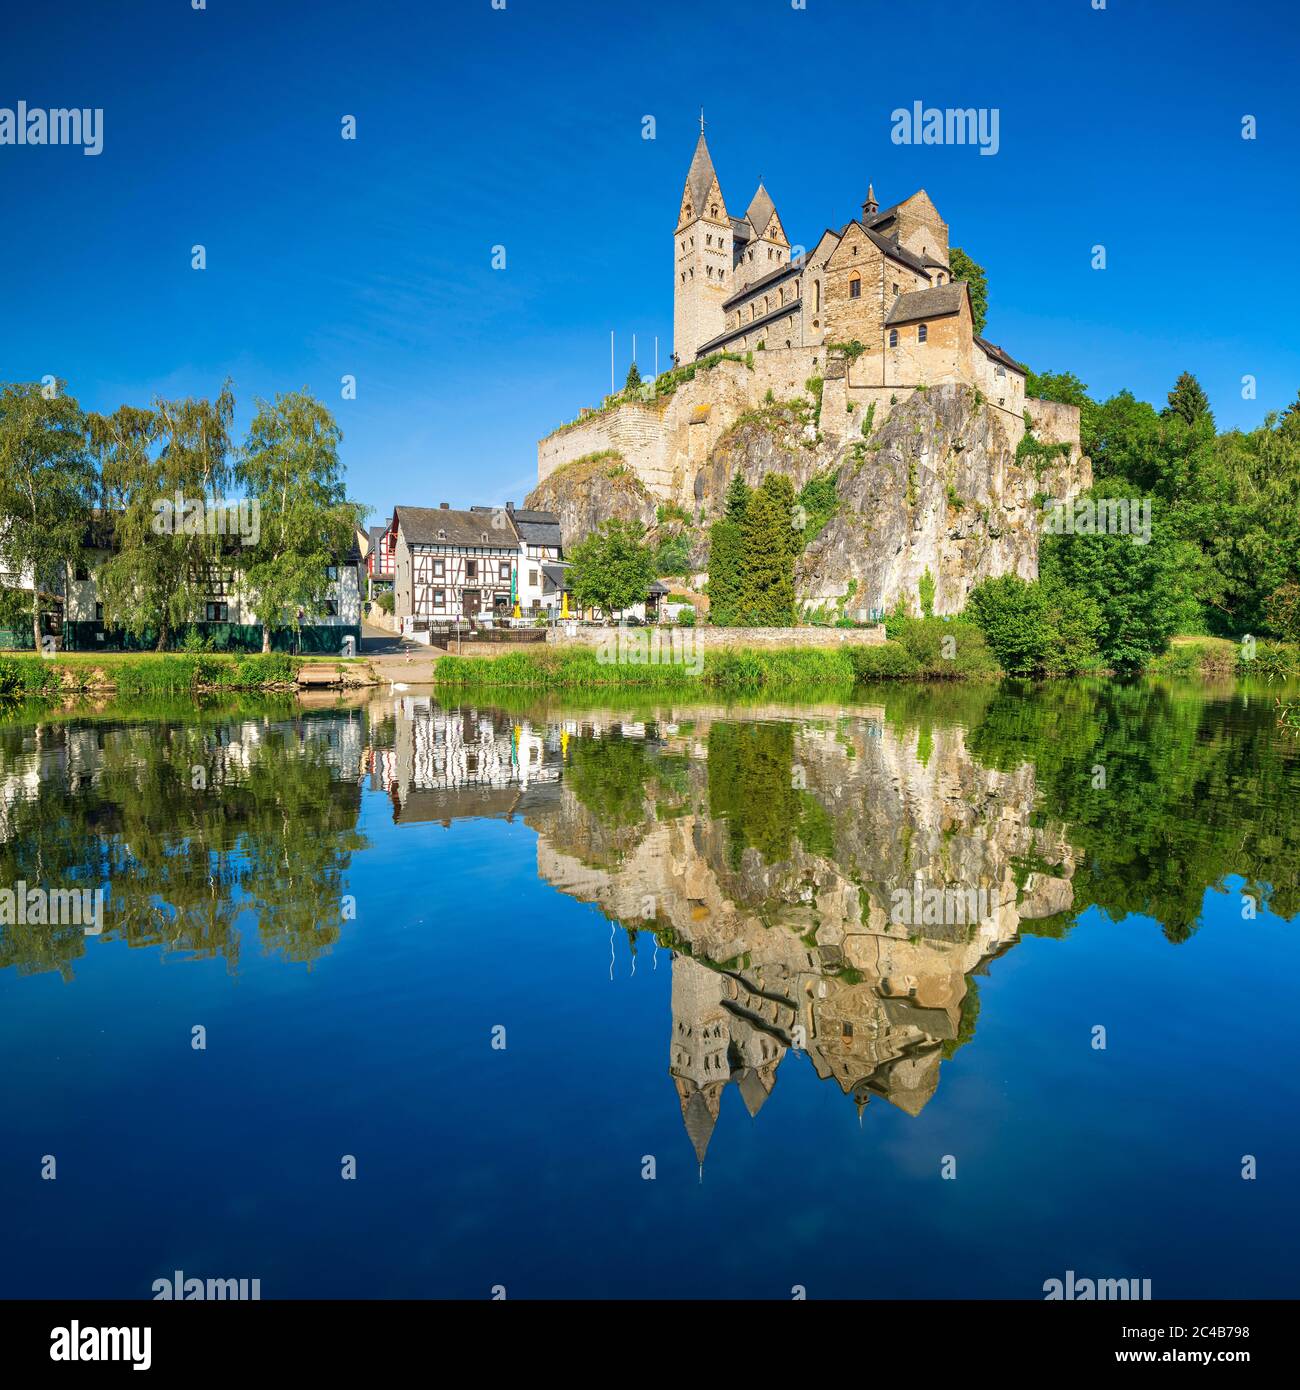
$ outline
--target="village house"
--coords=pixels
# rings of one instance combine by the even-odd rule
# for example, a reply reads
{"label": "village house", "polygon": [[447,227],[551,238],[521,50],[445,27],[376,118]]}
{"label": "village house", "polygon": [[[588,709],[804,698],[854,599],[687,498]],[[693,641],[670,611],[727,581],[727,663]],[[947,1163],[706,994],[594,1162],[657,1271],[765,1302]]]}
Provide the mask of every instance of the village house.
{"label": "village house", "polygon": [[[138,637],[106,626],[104,606],[99,590],[99,574],[117,545],[111,517],[96,515],[88,526],[77,563],[68,566],[59,591],[42,596],[42,630],[63,650],[110,650],[120,648],[150,648],[156,644],[157,634],[149,631]],[[216,649],[261,650],[263,628],[252,607],[254,595],[238,564],[239,538],[223,535],[220,559],[208,567],[189,627],[209,640]],[[361,556],[355,544],[325,568],[325,595],[318,611],[302,613],[296,636],[291,628],[272,631],[272,649],[338,654],[349,637],[355,646],[361,639]],[[29,627],[5,634],[11,646],[30,647],[34,638]],[[0,571],[0,585],[30,589],[30,580]]]}
{"label": "village house", "polygon": [[389,527],[389,543],[393,554],[394,611],[403,632],[412,633],[459,621],[479,622],[509,618],[516,614],[535,616],[545,611],[557,614],[562,604],[564,563],[559,518],[553,513],[502,507],[473,506],[467,510],[452,509],[444,502],[437,508],[396,506]]}

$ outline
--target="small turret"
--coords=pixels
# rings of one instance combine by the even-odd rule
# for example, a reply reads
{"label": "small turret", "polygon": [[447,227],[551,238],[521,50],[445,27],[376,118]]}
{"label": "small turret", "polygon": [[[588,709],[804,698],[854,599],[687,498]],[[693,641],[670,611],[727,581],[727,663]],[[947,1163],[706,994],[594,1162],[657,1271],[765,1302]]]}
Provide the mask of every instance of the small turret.
{"label": "small turret", "polygon": [[878,204],[874,194],[874,189],[873,185],[869,183],[867,196],[862,206],[863,217],[867,219],[873,217],[878,211]]}

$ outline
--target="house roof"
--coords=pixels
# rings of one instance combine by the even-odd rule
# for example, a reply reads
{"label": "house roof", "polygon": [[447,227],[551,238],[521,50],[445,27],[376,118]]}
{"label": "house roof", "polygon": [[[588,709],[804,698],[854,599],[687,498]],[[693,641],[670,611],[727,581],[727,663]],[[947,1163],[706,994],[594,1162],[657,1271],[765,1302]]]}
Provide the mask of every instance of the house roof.
{"label": "house roof", "polygon": [[542,545],[562,546],[562,537],[559,517],[557,513],[528,509],[515,509],[510,515],[521,540],[527,543]]}
{"label": "house roof", "polygon": [[959,312],[966,297],[967,287],[963,280],[900,294],[895,300],[885,321],[886,326],[924,319],[947,316]]}
{"label": "house roof", "polygon": [[1027,369],[1010,356],[1005,350],[976,334],[973,341],[992,359],[999,362],[1023,375],[1027,375]]}
{"label": "house roof", "polygon": [[394,523],[405,536],[408,544],[429,545],[483,546],[512,551],[517,549],[518,539],[514,530],[495,527],[486,515],[471,510],[413,507],[403,505],[394,509]]}
{"label": "house roof", "polygon": [[542,567],[544,595],[561,591],[567,587],[566,573],[568,568],[567,564],[553,563],[544,563]]}
{"label": "house roof", "polygon": [[789,301],[763,316],[729,331],[700,346],[696,352],[697,359],[722,346],[727,342],[762,327],[787,315],[801,310],[802,300],[799,298]]}

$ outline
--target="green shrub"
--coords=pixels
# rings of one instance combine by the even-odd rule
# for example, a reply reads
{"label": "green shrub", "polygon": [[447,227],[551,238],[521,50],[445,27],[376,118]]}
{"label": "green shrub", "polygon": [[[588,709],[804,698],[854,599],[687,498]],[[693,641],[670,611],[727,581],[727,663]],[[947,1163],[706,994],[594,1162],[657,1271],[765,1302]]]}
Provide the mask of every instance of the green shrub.
{"label": "green shrub", "polygon": [[919,664],[902,643],[888,641],[878,646],[854,646],[849,650],[856,677],[861,681],[884,680],[916,678],[920,673]]}
{"label": "green shrub", "polygon": [[1002,667],[1010,674],[1025,675],[1041,671],[1046,665],[1049,637],[1049,626],[1046,599],[1040,584],[1009,574],[983,580],[973,588],[968,598],[965,611],[979,628]]}

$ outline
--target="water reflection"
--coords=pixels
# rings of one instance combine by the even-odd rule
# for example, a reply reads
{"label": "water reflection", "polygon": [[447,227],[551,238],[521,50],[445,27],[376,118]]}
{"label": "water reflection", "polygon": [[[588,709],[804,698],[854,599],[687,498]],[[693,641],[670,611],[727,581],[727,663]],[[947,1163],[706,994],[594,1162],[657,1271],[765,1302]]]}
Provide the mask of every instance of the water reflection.
{"label": "water reflection", "polygon": [[[1036,689],[895,690],[864,706],[688,707],[573,713],[441,707],[430,695],[407,694],[312,710],[272,703],[183,711],[15,713],[0,728],[0,882],[105,886],[109,903],[102,939],[74,927],[0,923],[0,968],[74,978],[76,963],[101,942],[121,940],[183,958],[221,958],[236,972],[246,926],[265,954],[308,967],[350,930],[349,869],[375,836],[422,824],[505,816],[535,831],[538,877],[623,928],[633,951],[650,944],[672,951],[668,1071],[694,1153],[702,1164],[728,1088],[757,1116],[790,1052],[800,1052],[862,1112],[875,1099],[916,1116],[937,1092],[943,1062],[976,1036],[979,977],[1025,934],[1063,936],[1083,908],[1156,917],[1174,945],[1195,933],[1206,889],[1252,896],[1260,911],[1296,915],[1300,746],[1277,730],[1269,700],[1144,686],[1078,684]],[[956,888],[980,893],[979,913],[914,912],[900,920],[898,894]],[[420,859],[399,860],[413,900],[430,891]]]}

